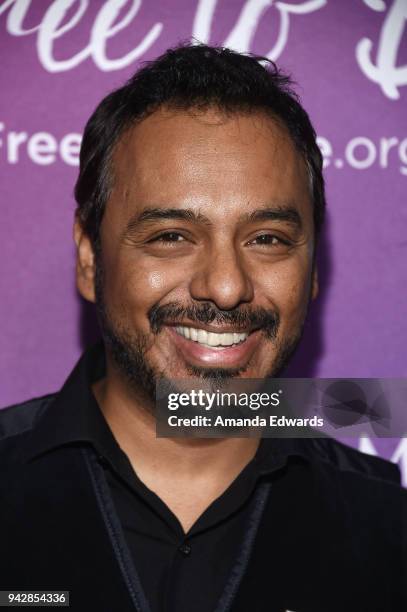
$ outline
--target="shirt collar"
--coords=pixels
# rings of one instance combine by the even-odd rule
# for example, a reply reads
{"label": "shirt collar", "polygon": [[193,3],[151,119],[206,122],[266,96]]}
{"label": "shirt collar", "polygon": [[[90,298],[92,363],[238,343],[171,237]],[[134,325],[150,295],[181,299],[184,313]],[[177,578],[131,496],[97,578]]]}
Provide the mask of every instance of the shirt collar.
{"label": "shirt collar", "polygon": [[[103,342],[101,341],[84,352],[61,389],[47,407],[36,426],[31,430],[26,447],[26,459],[29,460],[60,447],[80,443],[91,443],[100,455],[107,457],[116,456],[119,447],[98,405],[91,388],[93,383],[104,377],[106,368],[105,352]],[[313,440],[289,438],[262,439],[254,460],[255,465],[260,474],[266,474],[284,466],[290,456],[310,460],[312,454]]]}
{"label": "shirt collar", "polygon": [[59,447],[80,442],[92,443],[98,451],[110,446],[115,442],[114,438],[100,410],[92,391],[91,385],[104,376],[106,367],[103,343],[99,342],[86,351],[81,357],[61,389],[47,407],[36,426],[32,430],[28,440],[27,449],[27,456],[28,460]]}

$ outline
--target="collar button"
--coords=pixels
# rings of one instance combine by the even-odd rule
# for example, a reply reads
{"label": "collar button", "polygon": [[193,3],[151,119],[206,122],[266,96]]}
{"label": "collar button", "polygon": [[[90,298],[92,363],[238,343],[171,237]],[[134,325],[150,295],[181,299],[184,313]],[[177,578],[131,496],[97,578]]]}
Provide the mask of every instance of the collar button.
{"label": "collar button", "polygon": [[179,551],[185,556],[188,556],[191,552],[191,546],[185,543],[179,547]]}

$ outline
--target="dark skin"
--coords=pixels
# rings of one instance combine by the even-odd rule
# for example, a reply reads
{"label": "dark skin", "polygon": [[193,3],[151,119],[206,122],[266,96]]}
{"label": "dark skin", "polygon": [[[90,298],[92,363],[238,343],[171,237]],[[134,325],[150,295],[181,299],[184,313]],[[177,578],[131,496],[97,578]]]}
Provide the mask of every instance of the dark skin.
{"label": "dark skin", "polygon": [[[101,240],[104,271],[104,297],[111,321],[135,339],[142,336],[146,342],[145,359],[153,370],[170,378],[191,378],[190,367],[207,368],[213,367],[242,368],[241,378],[262,378],[272,372],[282,346],[300,334],[310,299],[316,297],[318,289],[316,270],[313,266],[314,236],[312,206],[305,164],[285,129],[267,116],[260,114],[226,116],[215,109],[200,112],[160,109],[127,132],[116,146],[113,162],[114,183],[101,226]],[[213,440],[179,439],[156,439],[155,422],[142,391],[132,388],[107,351],[107,374],[93,389],[100,406],[116,438],[142,480],[163,499],[187,531],[209,504],[221,494],[255,454],[259,440],[249,438]],[[246,329],[250,334],[238,349],[208,349],[179,335],[172,321],[164,324],[159,333],[152,333],[147,314],[152,305],[174,303],[185,305],[208,303],[223,311],[261,307],[278,313],[280,320],[276,338],[270,339],[260,330]],[[75,240],[78,248],[77,283],[80,292],[87,300],[95,301],[95,261],[91,243],[78,222],[75,226]],[[218,332],[246,331],[229,325],[205,324],[183,319],[176,324]]]}

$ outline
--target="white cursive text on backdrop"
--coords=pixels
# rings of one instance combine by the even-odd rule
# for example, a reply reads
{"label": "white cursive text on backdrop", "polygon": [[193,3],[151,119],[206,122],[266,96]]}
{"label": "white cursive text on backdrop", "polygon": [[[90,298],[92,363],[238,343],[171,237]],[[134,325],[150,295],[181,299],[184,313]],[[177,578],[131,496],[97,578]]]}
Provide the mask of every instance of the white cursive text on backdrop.
{"label": "white cursive text on backdrop", "polygon": [[[10,35],[20,37],[36,33],[36,47],[39,60],[44,69],[52,73],[69,71],[91,57],[99,70],[108,71],[123,69],[142,57],[158,39],[163,31],[165,25],[157,20],[133,49],[121,57],[114,59],[109,58],[107,52],[108,41],[133,23],[142,6],[142,0],[106,0],[102,2],[91,27],[88,45],[67,59],[56,59],[54,51],[55,42],[78,25],[88,9],[90,0],[53,0],[46,9],[39,23],[30,28],[24,26],[29,9],[33,4],[32,0],[3,0],[0,4],[0,16],[6,13],[6,30]],[[376,12],[384,14],[377,47],[376,59],[372,60],[374,41],[366,37],[355,43],[356,60],[363,74],[369,79],[379,85],[384,95],[393,100],[400,98],[400,87],[407,84],[407,66],[397,66],[398,53],[405,33],[407,18],[407,0],[393,0],[386,3],[382,0],[360,0],[360,2]],[[311,0],[293,3],[271,0],[245,0],[235,22],[222,45],[243,52],[252,51],[253,39],[263,18],[267,19],[271,8],[278,21],[278,31],[275,42],[265,56],[274,61],[280,56],[287,44],[292,15],[304,15],[316,12],[328,4],[328,0]],[[192,26],[191,39],[210,44],[215,11],[222,8],[221,0],[198,0]]]}
{"label": "white cursive text on backdrop", "polygon": [[[400,95],[398,87],[407,84],[407,66],[397,67],[397,57],[406,25],[407,17],[407,0],[394,0],[392,6],[387,9],[387,13],[382,25],[379,39],[376,63],[371,60],[373,41],[368,38],[361,39],[356,48],[356,59],[361,69],[368,78],[380,85],[384,94],[391,99],[399,99]],[[380,12],[386,11],[386,4],[381,0],[363,0],[366,5],[373,10]]]}

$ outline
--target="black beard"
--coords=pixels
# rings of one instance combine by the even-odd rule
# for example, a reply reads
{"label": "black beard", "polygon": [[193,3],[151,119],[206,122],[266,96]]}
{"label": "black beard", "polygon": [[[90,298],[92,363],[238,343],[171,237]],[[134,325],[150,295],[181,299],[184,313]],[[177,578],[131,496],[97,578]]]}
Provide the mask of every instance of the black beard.
{"label": "black beard", "polygon": [[[151,405],[153,411],[156,400],[156,385],[158,381],[168,389],[176,390],[172,381],[167,378],[164,371],[157,371],[148,364],[145,355],[148,345],[148,336],[142,333],[132,334],[124,325],[114,322],[108,313],[104,297],[104,272],[99,248],[95,248],[96,269],[95,286],[96,305],[99,323],[104,342],[111,355],[114,362],[129,384],[132,391],[138,396],[143,396]],[[180,319],[204,323],[233,324],[239,327],[257,327],[269,339],[279,343],[275,362],[265,378],[278,377],[287,366],[299,344],[304,327],[305,317],[296,335],[282,343],[276,340],[280,321],[278,313],[261,308],[227,311],[221,311],[208,302],[185,307],[174,303],[159,306],[155,303],[148,313],[152,333],[157,335],[167,323],[174,322]],[[239,368],[216,368],[200,367],[184,364],[189,375],[209,382],[214,389],[245,372],[250,366],[250,362]]]}

